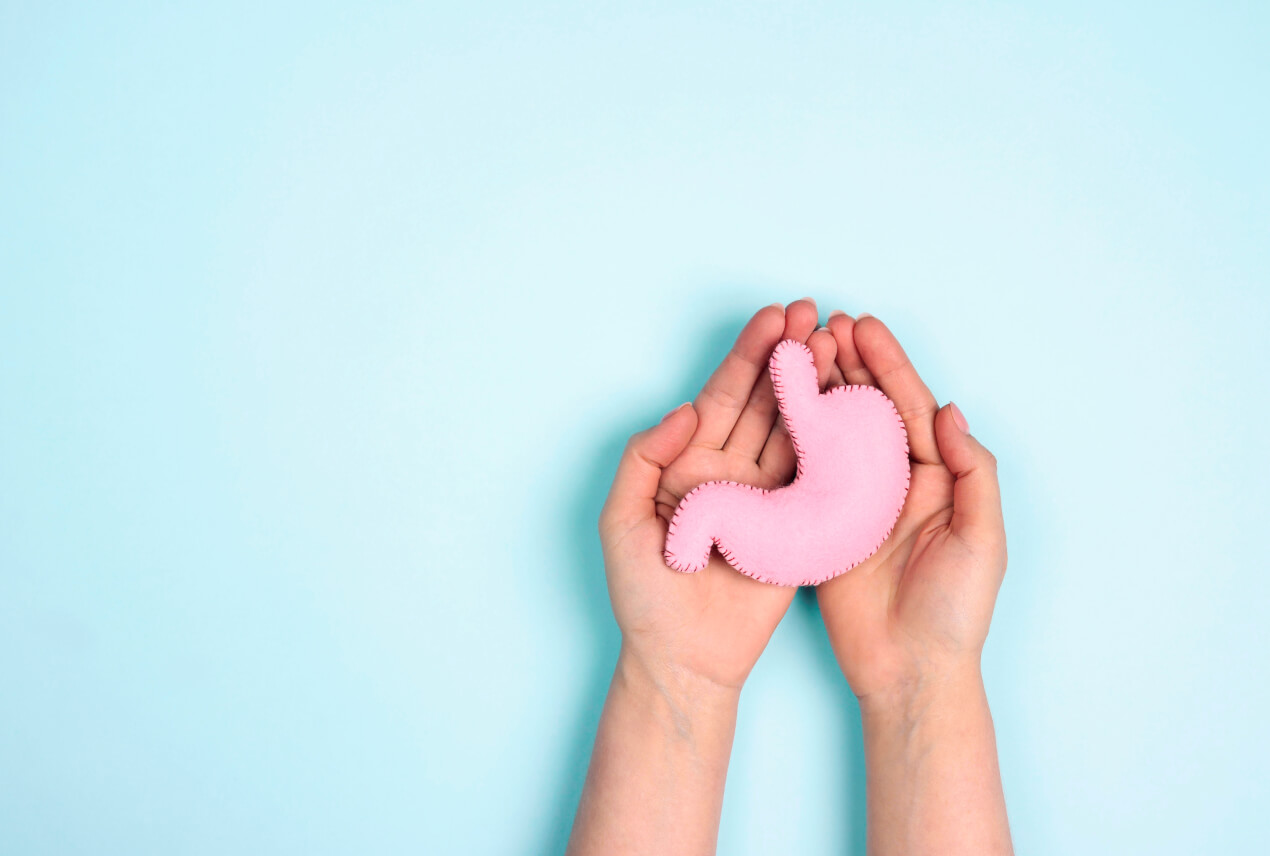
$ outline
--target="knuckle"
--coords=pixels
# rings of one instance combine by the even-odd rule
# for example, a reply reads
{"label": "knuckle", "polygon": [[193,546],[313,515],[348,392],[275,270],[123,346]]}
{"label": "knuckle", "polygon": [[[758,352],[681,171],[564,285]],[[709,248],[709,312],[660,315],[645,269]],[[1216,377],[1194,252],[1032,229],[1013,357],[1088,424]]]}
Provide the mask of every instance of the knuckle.
{"label": "knuckle", "polygon": [[937,403],[932,399],[921,403],[901,413],[901,418],[907,423],[918,423],[932,420],[939,409]]}
{"label": "knuckle", "polygon": [[741,409],[745,405],[745,400],[739,398],[729,391],[714,385],[710,385],[705,389],[705,393],[713,403],[726,410],[732,411]]}
{"label": "knuckle", "polygon": [[643,440],[648,431],[640,431],[630,436],[625,444],[623,452],[623,457],[628,459],[636,454],[641,446]]}

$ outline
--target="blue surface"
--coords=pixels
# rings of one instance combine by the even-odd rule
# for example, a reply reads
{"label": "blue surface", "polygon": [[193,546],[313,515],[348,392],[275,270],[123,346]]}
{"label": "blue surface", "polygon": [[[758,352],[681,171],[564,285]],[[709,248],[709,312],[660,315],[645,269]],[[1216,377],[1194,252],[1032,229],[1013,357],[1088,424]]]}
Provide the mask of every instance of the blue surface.
{"label": "blue surface", "polygon": [[[942,402],[953,397],[1001,461],[1012,559],[985,659],[1016,843],[1021,853],[1233,854],[1265,847],[1267,772],[1267,343],[1270,314],[1270,70],[1263,4],[1062,4],[1062,11],[1006,7],[665,4],[637,12],[578,5],[219,4],[181,11],[153,4],[28,4],[0,11],[0,852],[37,853],[558,853],[566,837],[617,639],[606,599],[593,522],[624,437],[692,394],[754,307],[804,295],[890,321]],[[863,852],[858,711],[834,666],[811,598],[800,596],[745,689],[719,848],[729,854]]]}

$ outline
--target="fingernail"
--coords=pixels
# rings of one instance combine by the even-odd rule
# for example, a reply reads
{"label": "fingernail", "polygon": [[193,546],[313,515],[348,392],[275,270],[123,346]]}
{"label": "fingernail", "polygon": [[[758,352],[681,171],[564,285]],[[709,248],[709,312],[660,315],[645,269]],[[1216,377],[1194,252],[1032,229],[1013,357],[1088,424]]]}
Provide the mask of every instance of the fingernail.
{"label": "fingernail", "polygon": [[660,421],[664,422],[688,405],[690,403],[686,402],[679,405],[667,413]]}
{"label": "fingernail", "polygon": [[842,316],[846,314],[843,310],[835,309],[829,312],[828,318],[832,318],[838,316]]}
{"label": "fingernail", "polygon": [[765,308],[773,308],[784,309],[784,304],[780,302],[776,302],[772,304]]}
{"label": "fingernail", "polygon": [[969,433],[968,424],[963,414],[955,403],[950,402],[948,405],[954,421],[959,430],[965,433]]}
{"label": "fingernail", "polygon": [[857,315],[857,320],[861,320],[865,318],[869,318],[874,317],[870,313],[862,312]]}

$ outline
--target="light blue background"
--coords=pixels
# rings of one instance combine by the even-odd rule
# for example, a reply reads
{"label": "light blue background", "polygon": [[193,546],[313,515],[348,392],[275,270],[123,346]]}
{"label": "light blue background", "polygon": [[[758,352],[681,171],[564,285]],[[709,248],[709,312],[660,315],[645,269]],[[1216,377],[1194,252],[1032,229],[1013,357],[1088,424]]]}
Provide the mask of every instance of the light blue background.
{"label": "light blue background", "polygon": [[[593,522],[624,438],[694,392],[751,310],[804,295],[889,320],[941,401],[955,399],[1001,462],[1012,559],[985,660],[1014,832],[1020,853],[1261,853],[1267,836],[1267,394],[1270,269],[1270,23],[1260,4],[1062,4],[1062,11],[1004,5],[663,4],[636,10],[587,3],[518,5],[108,4],[7,4],[0,14],[0,843],[3,853],[547,853],[563,849],[616,644]],[[812,598],[800,595],[744,691],[719,848],[729,854],[862,853],[863,796],[857,710],[832,661]]]}

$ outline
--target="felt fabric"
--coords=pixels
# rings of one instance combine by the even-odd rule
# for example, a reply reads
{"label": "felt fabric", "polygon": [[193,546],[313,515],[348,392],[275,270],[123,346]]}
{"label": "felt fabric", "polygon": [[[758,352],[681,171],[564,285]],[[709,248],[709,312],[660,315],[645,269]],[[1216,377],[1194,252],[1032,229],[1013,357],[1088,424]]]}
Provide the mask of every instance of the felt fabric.
{"label": "felt fabric", "polygon": [[779,408],[794,445],[798,463],[794,482],[772,491],[730,481],[709,482],[696,487],[681,500],[670,523],[664,553],[666,564],[683,573],[705,569],[713,546],[738,571],[761,581],[781,585],[814,585],[848,571],[875,553],[894,527],[906,496],[910,477],[907,434],[894,404],[877,388],[857,385],[837,387],[821,394],[810,349],[793,339],[779,342],[768,364]]}

